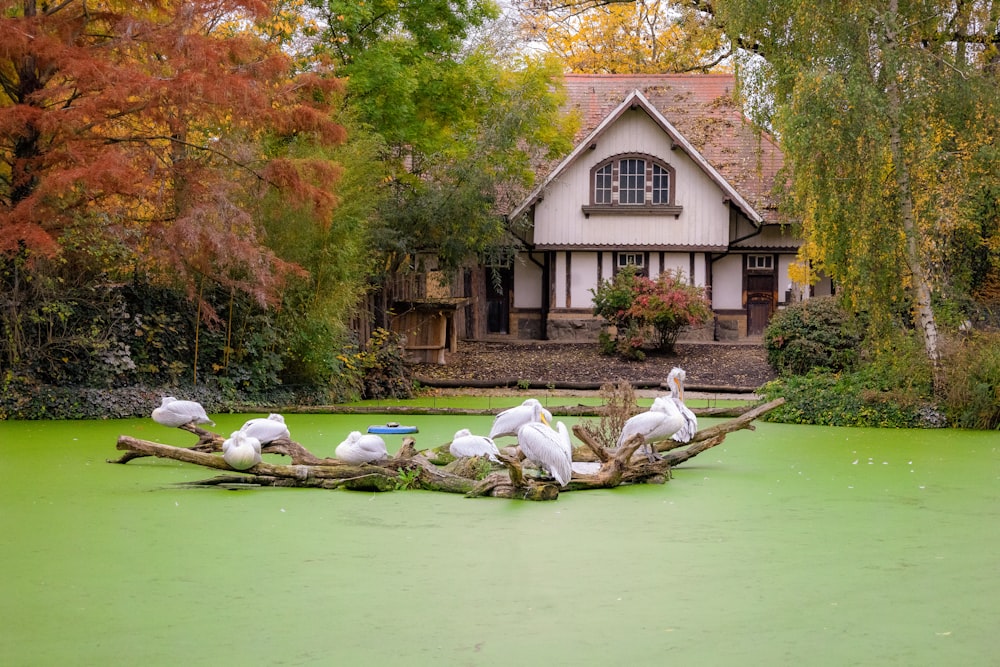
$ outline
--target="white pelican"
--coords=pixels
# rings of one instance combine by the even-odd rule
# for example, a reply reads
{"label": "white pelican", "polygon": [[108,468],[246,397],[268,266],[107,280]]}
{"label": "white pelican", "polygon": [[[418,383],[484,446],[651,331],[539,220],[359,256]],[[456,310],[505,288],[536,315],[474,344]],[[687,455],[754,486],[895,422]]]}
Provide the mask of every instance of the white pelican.
{"label": "white pelican", "polygon": [[152,411],[152,419],[158,423],[170,427],[178,427],[193,422],[197,424],[207,423],[214,426],[215,422],[209,419],[204,408],[198,403],[193,401],[179,400],[171,396],[162,397],[162,405]]}
{"label": "white pelican", "polygon": [[248,435],[242,431],[237,431],[232,433],[230,438],[225,440],[222,447],[224,461],[236,470],[246,470],[261,462],[261,442],[256,438]]}
{"label": "white pelican", "polygon": [[570,480],[572,473],[572,446],[568,431],[562,422],[557,423],[557,430],[552,429],[545,420],[540,403],[534,406],[534,418],[520,427],[517,433],[518,444],[525,458],[547,471],[560,486],[565,486]]}
{"label": "white pelican", "polygon": [[636,434],[642,435],[649,460],[655,459],[653,443],[667,439],[684,426],[684,419],[677,407],[668,397],[657,397],[648,411],[637,414],[626,421],[624,425],[616,446],[620,447],[628,440]]}
{"label": "white pelican", "polygon": [[[531,421],[539,421],[538,414],[543,415],[548,422],[552,422],[552,414],[542,406],[538,399],[530,398],[519,405],[500,412],[495,417],[489,436],[492,439],[503,436],[516,436],[520,427]],[[540,413],[536,413],[536,405]]]}
{"label": "white pelican", "polygon": [[348,435],[347,439],[338,445],[335,451],[336,458],[349,464],[358,465],[387,458],[388,454],[385,442],[380,436],[373,434],[362,435],[360,431],[353,431]]}
{"label": "white pelican", "polygon": [[668,375],[668,385],[670,389],[670,399],[676,406],[684,419],[684,424],[671,438],[678,442],[689,443],[698,430],[697,417],[683,402],[684,384],[686,377],[686,372],[678,367],[674,367]]}
{"label": "white pelican", "polygon": [[256,418],[246,421],[240,429],[240,431],[259,440],[263,446],[275,440],[282,438],[290,440],[290,434],[289,430],[285,424],[284,418],[281,414],[272,413],[266,418]]}
{"label": "white pelican", "polygon": [[499,462],[497,456],[500,452],[492,439],[484,436],[473,435],[469,429],[460,429],[455,434],[449,448],[451,454],[457,457],[488,456],[491,461]]}
{"label": "white pelican", "polygon": [[599,472],[602,466],[602,462],[574,461],[572,464],[572,471],[577,474],[587,475],[591,475]]}

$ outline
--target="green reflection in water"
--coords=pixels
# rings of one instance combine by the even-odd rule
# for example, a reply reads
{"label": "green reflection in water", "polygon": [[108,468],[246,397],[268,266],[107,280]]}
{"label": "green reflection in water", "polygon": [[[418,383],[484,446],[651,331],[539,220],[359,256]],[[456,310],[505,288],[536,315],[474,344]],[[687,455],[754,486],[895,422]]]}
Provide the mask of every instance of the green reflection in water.
{"label": "green reflection in water", "polygon": [[[141,459],[124,466],[108,465],[118,433],[186,446],[192,436],[139,419],[113,422],[0,422],[0,523],[3,578],[0,584],[0,665],[222,665],[508,665],[512,664],[849,665],[991,665],[999,651],[1000,441],[996,433],[842,429],[759,424],[677,470],[667,485],[565,494],[555,503],[529,503],[418,492],[380,494],[294,489],[179,489],[175,483],[210,477],[213,472],[170,461]],[[347,431],[391,419],[420,426],[419,446],[445,443],[459,427],[486,432],[491,418],[287,415],[293,436],[321,455],[330,455]],[[218,431],[238,428],[246,415],[221,415]]]}

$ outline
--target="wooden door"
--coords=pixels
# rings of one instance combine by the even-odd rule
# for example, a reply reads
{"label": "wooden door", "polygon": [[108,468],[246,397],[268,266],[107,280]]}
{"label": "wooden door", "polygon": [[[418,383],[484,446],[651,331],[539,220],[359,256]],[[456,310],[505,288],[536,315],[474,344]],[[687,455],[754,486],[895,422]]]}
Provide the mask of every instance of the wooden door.
{"label": "wooden door", "polygon": [[487,334],[508,334],[510,321],[510,304],[513,285],[513,268],[495,268],[487,267],[483,274],[486,282],[487,328]]}
{"label": "wooden door", "polygon": [[775,276],[771,274],[748,274],[747,279],[747,336],[761,336],[772,314],[774,303]]}

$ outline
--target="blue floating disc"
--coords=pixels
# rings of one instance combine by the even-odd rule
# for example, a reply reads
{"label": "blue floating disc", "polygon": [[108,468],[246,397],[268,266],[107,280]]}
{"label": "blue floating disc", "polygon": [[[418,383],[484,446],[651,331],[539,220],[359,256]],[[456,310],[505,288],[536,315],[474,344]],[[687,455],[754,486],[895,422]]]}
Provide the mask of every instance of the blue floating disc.
{"label": "blue floating disc", "polygon": [[375,434],[406,434],[419,432],[417,426],[410,426],[394,424],[386,424],[384,425],[373,425],[368,427],[367,432]]}

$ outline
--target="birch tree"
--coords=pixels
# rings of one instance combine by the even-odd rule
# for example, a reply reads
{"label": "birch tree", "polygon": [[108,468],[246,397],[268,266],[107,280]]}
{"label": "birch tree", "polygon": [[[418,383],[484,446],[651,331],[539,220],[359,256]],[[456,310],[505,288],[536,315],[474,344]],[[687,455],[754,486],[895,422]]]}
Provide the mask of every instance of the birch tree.
{"label": "birch tree", "polygon": [[805,1],[726,0],[713,8],[728,31],[751,53],[760,54],[753,67],[767,85],[757,107],[780,137],[786,158],[791,214],[801,220],[806,241],[801,259],[828,273],[856,310],[870,312],[873,321],[888,327],[902,316],[920,330],[928,359],[936,364],[940,356],[939,329],[934,306],[951,274],[951,263],[967,259],[955,253],[953,239],[977,233],[986,249],[997,240],[996,218],[984,227],[982,212],[961,202],[996,196],[990,188],[996,173],[997,102],[997,20],[1000,9],[995,2]]}

